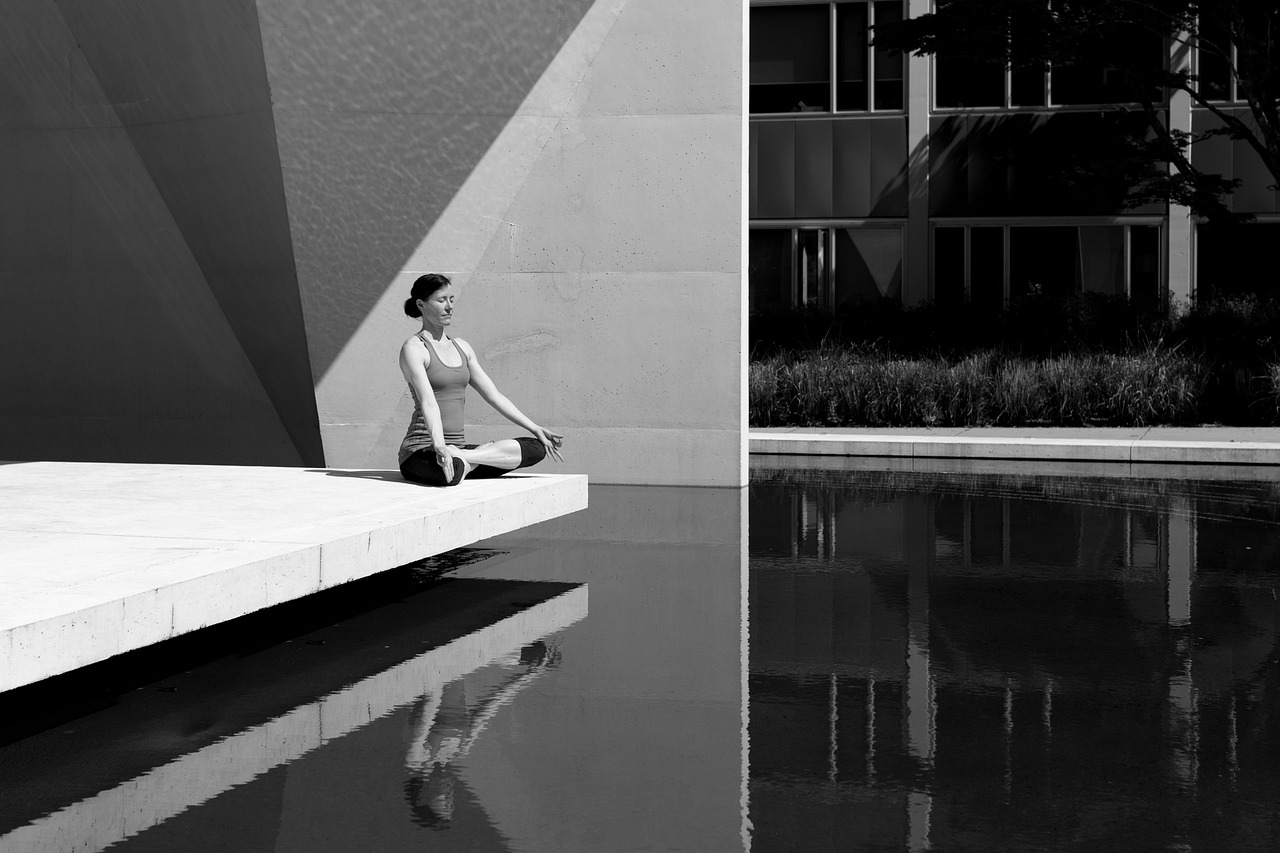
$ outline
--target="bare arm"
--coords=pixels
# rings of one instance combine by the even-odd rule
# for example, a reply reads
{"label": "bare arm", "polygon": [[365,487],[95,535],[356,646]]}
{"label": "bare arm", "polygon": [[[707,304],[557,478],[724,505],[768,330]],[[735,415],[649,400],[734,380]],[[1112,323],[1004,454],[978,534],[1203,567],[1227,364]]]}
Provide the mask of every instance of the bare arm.
{"label": "bare arm", "polygon": [[561,461],[560,449],[563,439],[562,435],[544,429],[521,412],[498,388],[482,367],[476,354],[470,344],[460,339],[455,339],[463,351],[467,359],[470,376],[470,385],[497,411],[513,423],[527,430],[542,442],[548,453],[557,461]]}
{"label": "bare arm", "polygon": [[441,414],[426,372],[430,354],[421,340],[415,336],[405,341],[399,355],[399,365],[403,375],[413,390],[430,434],[433,448],[447,479],[452,479],[453,458],[445,443]]}

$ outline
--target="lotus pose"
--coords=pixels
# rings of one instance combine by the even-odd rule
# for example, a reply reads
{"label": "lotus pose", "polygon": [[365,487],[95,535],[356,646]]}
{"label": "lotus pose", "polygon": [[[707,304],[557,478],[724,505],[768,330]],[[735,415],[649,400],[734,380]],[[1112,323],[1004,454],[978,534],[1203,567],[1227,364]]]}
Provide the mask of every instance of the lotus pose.
{"label": "lotus pose", "polygon": [[[421,318],[422,329],[403,343],[398,362],[416,403],[413,416],[398,455],[400,471],[407,480],[428,485],[453,486],[467,477],[494,477],[535,464],[548,455],[560,462],[563,436],[542,428],[522,413],[496,386],[483,369],[471,344],[445,333],[451,323],[456,295],[449,279],[441,274],[428,274],[417,278],[403,307],[407,316]],[[464,443],[464,400],[467,384],[475,388],[482,398],[511,422],[529,431],[533,436],[492,441],[477,446]]]}

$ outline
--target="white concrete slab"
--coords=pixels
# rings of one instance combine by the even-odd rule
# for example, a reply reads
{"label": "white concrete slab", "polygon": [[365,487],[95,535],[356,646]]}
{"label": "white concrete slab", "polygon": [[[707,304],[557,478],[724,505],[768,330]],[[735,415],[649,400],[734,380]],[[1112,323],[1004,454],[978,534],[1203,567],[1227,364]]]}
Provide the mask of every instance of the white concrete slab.
{"label": "white concrete slab", "polygon": [[452,489],[435,489],[404,482],[397,472],[290,468],[37,462],[0,465],[0,690],[11,689],[191,631],[587,507],[587,479],[580,475],[513,474],[496,480],[467,481]]}

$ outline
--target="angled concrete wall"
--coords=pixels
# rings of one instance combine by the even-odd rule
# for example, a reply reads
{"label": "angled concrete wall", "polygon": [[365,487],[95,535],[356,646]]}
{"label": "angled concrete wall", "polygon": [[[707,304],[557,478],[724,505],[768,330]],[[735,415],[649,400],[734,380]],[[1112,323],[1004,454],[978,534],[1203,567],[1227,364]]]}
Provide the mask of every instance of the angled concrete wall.
{"label": "angled concrete wall", "polygon": [[250,2],[190,2],[3,0],[0,58],[0,267],[6,302],[0,324],[0,458],[73,460],[320,464],[322,456],[256,15]]}
{"label": "angled concrete wall", "polygon": [[[413,408],[394,361],[400,343],[418,328],[400,310],[412,280],[426,270],[451,274],[461,291],[454,331],[472,343],[501,389],[536,421],[567,433],[566,464],[548,470],[589,473],[596,482],[741,484],[739,210],[741,115],[741,6],[726,0],[689,5],[669,0],[478,0],[464,4],[423,4],[414,0],[258,0],[326,458],[331,466],[389,466]],[[473,395],[468,408],[469,439],[482,440],[515,433]]]}
{"label": "angled concrete wall", "polygon": [[[0,273],[13,297],[0,321],[0,458],[391,467],[412,407],[394,359],[401,341],[418,328],[400,312],[410,282],[425,270],[450,273],[462,292],[456,331],[474,345],[501,388],[535,420],[568,434],[566,473],[588,473],[598,482],[738,485],[744,482],[740,336],[741,6],[725,0],[686,6],[671,0],[478,0],[457,5],[403,0],[204,0],[162,5],[146,0],[0,0]],[[468,418],[475,441],[513,433],[473,395]]]}

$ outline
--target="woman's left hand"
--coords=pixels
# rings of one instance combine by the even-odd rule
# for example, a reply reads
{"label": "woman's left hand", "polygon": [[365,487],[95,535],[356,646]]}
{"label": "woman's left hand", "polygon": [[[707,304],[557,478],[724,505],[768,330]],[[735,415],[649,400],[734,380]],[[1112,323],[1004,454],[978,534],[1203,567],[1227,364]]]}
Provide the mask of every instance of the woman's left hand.
{"label": "woman's left hand", "polygon": [[556,461],[563,461],[560,451],[564,436],[560,434],[547,430],[539,426],[535,426],[531,433],[542,443],[547,454]]}

